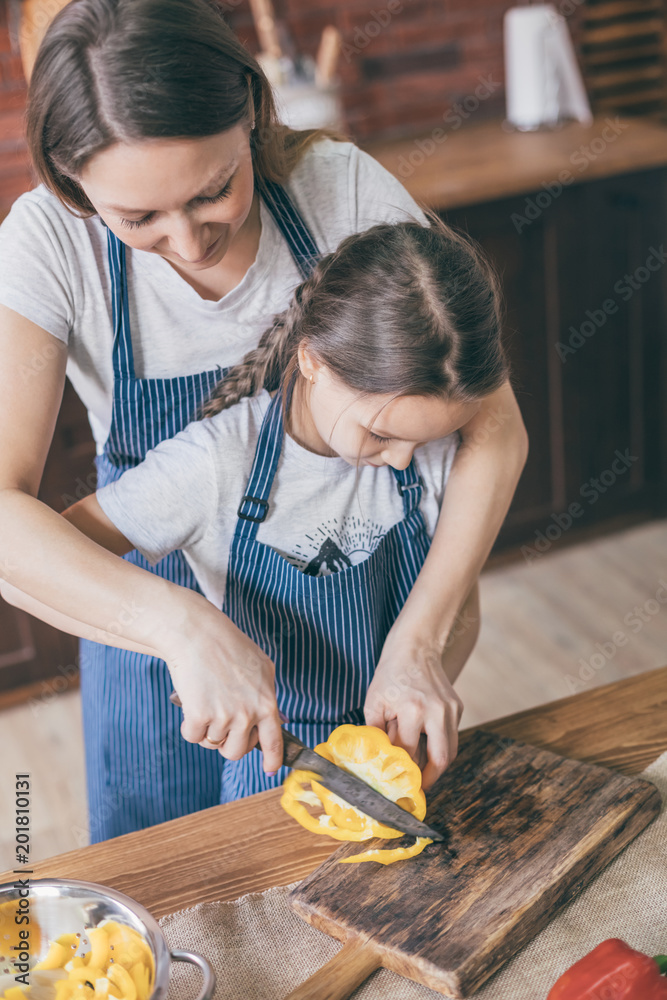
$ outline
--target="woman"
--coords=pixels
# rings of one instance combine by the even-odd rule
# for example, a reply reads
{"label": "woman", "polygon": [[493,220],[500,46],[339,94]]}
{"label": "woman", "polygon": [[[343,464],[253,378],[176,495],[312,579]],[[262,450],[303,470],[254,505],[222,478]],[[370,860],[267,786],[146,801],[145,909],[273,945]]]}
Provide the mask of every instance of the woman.
{"label": "woman", "polygon": [[[420,213],[401,185],[353,145],[312,133],[293,133],[277,124],[269,86],[260,69],[205,0],[75,0],[56,17],[42,45],[30,85],[28,125],[30,148],[43,186],[19,199],[0,233],[0,340],[8,374],[0,405],[0,555],[7,598],[50,621],[68,615],[110,646],[85,642],[80,656],[92,841],[103,839],[218,803],[223,757],[210,752],[225,728],[218,707],[237,684],[262,692],[274,674],[270,659],[202,595],[180,552],[166,557],[147,578],[148,564],[135,551],[133,571],[35,499],[67,372],[88,409],[98,448],[99,486],[112,481],[192,419],[225,369],[241,360],[315,263],[352,232]],[[448,640],[461,609],[475,622],[473,587],[509,505],[526,453],[525,433],[510,386],[493,393],[465,427],[430,553],[399,617],[387,637],[368,695],[367,709],[413,756],[418,753],[426,706],[438,706],[444,732],[460,717],[461,703],[443,676],[442,664],[458,647]],[[282,744],[277,707],[259,694],[248,708],[248,729],[259,732],[267,770],[279,769]],[[165,660],[172,670],[198,678],[179,733],[180,714],[167,701],[171,686]],[[424,785],[432,783],[456,752],[455,739],[445,744],[430,735]],[[147,579],[157,600],[161,614],[141,607]],[[41,358],[40,373],[30,378],[35,356]]]}

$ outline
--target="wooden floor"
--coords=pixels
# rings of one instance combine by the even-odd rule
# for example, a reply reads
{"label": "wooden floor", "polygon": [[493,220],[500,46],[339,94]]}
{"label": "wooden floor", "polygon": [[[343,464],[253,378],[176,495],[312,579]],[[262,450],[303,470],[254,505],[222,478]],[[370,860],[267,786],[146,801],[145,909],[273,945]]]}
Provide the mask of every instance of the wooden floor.
{"label": "wooden floor", "polygon": [[[468,726],[566,696],[578,691],[667,664],[667,521],[659,521],[548,555],[528,565],[523,562],[487,571],[481,580],[482,624],[481,638],[457,686],[466,707],[462,724]],[[2,748],[0,762],[0,870],[13,868],[14,774],[30,772],[32,785],[31,835],[34,861],[87,843],[82,733],[78,692],[6,709],[0,716]]]}

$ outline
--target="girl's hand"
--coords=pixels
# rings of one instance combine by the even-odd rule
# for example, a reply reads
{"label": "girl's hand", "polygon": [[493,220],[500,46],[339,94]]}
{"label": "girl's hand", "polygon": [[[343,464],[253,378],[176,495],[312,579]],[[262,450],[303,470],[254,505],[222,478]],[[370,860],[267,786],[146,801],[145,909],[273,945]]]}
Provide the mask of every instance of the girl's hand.
{"label": "girl's hand", "polygon": [[386,731],[392,743],[404,748],[423,770],[423,786],[425,790],[431,787],[455,757],[458,749],[458,727],[463,709],[463,705],[443,670],[441,649],[427,642],[417,642],[390,633],[388,637],[367,694],[364,709],[366,723]]}
{"label": "girl's hand", "polygon": [[388,634],[374,677],[369,687],[364,708],[366,723],[384,729],[393,743],[404,748],[423,770],[423,789],[428,790],[454,759],[458,750],[458,728],[464,706],[452,685],[473,649],[478,635],[480,621],[478,588],[475,584],[455,620],[444,643],[437,629],[429,631],[423,620],[414,626],[410,618],[400,615]]}
{"label": "girl's hand", "polygon": [[259,742],[264,756],[263,766],[266,773],[274,773],[282,765],[283,743],[281,725],[275,694],[274,665],[268,656],[221,612],[199,595],[193,593],[185,622],[176,627],[172,623],[168,637],[158,655],[166,660],[185,715],[180,731],[185,739],[208,748],[215,748],[228,760],[238,760]]}

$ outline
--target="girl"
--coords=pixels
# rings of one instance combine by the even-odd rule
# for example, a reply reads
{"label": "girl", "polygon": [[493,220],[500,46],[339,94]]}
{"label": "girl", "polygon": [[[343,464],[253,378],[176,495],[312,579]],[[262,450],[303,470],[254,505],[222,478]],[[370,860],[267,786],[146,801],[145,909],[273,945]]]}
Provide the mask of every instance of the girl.
{"label": "girl", "polygon": [[65,517],[94,540],[120,554],[136,548],[153,565],[180,548],[207,598],[262,648],[276,672],[214,685],[172,663],[171,675],[183,701],[185,737],[218,748],[229,761],[222,774],[222,802],[274,786],[284,775],[263,775],[258,752],[248,753],[258,739],[263,748],[275,738],[276,705],[301,739],[313,746],[343,722],[395,723],[396,734],[413,745],[423,731],[431,757],[454,756],[461,705],[451,686],[476,640],[479,616],[444,663],[431,662],[393,694],[374,686],[373,675],[385,637],[403,606],[426,557],[458,441],[457,432],[508,376],[500,338],[498,294],[494,276],[476,248],[433,217],[428,228],[417,222],[375,226],[362,235],[348,237],[335,252],[319,262],[290,305],[239,365],[232,368],[205,407],[206,418],[157,446],[138,467],[68,510]]}
{"label": "girl", "polygon": [[[263,651],[202,595],[188,562],[176,551],[153,567],[136,551],[122,563],[36,499],[67,372],[88,410],[98,449],[98,486],[105,486],[142,461],[149,450],[186,427],[224,372],[243,358],[309,273],[317,256],[331,252],[346,237],[377,223],[424,217],[399,182],[353,145],[315,132],[293,133],[276,120],[271,89],[259,65],[231,34],[215,5],[201,0],[71,0],[51,24],[37,57],[29,92],[28,139],[40,186],[20,198],[0,230],[0,348],[4,383],[0,395],[0,572],[3,597],[46,618],[58,612],[81,621],[87,635],[108,636],[113,645],[83,641],[81,680],[92,842],[218,803],[223,759],[180,737],[181,714],[167,700],[172,683],[163,657],[189,677],[199,677],[200,702],[215,706],[214,736],[227,724],[217,689],[241,684],[265,693],[271,686],[274,666]],[[462,439],[429,556],[381,650],[374,678],[375,692],[400,690],[404,679],[427,669],[431,659],[455,655],[448,638],[504,518],[526,455],[525,432],[510,385],[506,381],[460,429]],[[269,770],[277,770],[282,746],[273,693],[272,724],[263,743]],[[185,735],[198,741],[206,735],[202,707],[191,700]],[[449,756],[440,749],[431,759],[425,776],[431,779],[445,767]],[[498,412],[503,416],[496,434],[479,433]],[[159,654],[128,652],[141,644]],[[417,723],[401,737],[410,746]]]}

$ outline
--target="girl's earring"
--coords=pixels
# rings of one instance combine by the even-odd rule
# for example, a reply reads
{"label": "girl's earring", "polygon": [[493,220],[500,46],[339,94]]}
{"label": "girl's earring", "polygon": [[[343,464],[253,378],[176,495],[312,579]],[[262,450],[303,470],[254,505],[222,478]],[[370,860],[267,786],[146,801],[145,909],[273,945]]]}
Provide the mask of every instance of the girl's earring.
{"label": "girl's earring", "polygon": [[312,373],[311,373],[309,377],[309,380],[311,384],[314,384],[314,377]]}

